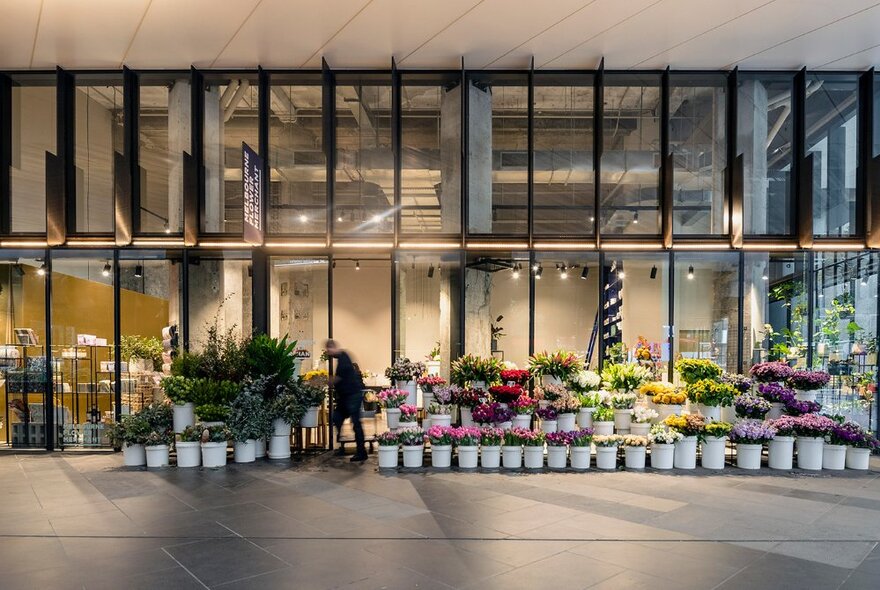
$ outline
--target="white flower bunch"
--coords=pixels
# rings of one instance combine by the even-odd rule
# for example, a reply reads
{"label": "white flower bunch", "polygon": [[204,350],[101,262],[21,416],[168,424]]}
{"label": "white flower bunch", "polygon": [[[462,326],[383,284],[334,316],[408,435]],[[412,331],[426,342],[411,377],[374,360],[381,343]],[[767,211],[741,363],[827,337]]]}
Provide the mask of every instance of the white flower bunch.
{"label": "white flower bunch", "polygon": [[596,372],[589,370],[581,370],[573,377],[572,382],[580,391],[588,391],[596,389],[601,384],[601,377]]}
{"label": "white flower bunch", "polygon": [[634,421],[638,423],[647,423],[658,417],[660,415],[655,410],[642,406],[640,406],[635,408],[633,415]]}
{"label": "white flower bunch", "polygon": [[673,444],[683,438],[682,434],[667,427],[665,424],[660,423],[652,426],[650,430],[648,438],[652,444]]}

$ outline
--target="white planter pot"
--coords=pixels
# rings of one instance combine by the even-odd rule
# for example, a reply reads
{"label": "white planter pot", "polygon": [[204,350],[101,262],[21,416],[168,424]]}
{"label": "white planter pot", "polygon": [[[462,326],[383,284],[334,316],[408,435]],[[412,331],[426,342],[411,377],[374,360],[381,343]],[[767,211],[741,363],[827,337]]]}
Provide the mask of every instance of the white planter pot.
{"label": "white planter pot", "polygon": [[737,466],[738,468],[750,470],[758,470],[761,466],[761,457],[763,445],[757,444],[750,444],[736,443]]}
{"label": "white planter pot", "polygon": [[705,417],[706,421],[711,422],[717,422],[721,420],[721,408],[718,406],[707,406],[702,404],[698,404],[697,407],[699,412]]}
{"label": "white planter pot", "polygon": [[173,431],[176,433],[182,433],[187,426],[193,426],[195,422],[194,408],[194,404],[189,402],[182,404],[175,404],[172,406],[173,412]]}
{"label": "white planter pot", "polygon": [[452,445],[439,445],[437,446],[431,445],[431,453],[432,467],[437,468],[449,468],[451,465],[452,449]]}
{"label": "white planter pot", "polygon": [[208,442],[206,443],[201,443],[202,459],[203,466],[207,468],[226,467],[227,459],[227,442]]}
{"label": "white planter pot", "polygon": [[628,434],[630,429],[632,418],[632,410],[626,409],[614,409],[614,427],[617,433],[622,434]]}
{"label": "white planter pot", "polygon": [[645,468],[646,462],[646,447],[640,446],[624,446],[625,456],[625,467],[628,469],[635,469],[640,470]]}
{"label": "white planter pot", "polygon": [[531,421],[532,417],[531,414],[518,414],[514,416],[512,423],[513,423],[513,427],[521,428],[530,429],[531,425]]}
{"label": "white planter pot", "polygon": [[506,469],[520,469],[522,465],[523,450],[521,446],[502,446],[503,466]]}
{"label": "white planter pot", "polygon": [[725,464],[725,455],[726,445],[728,437],[706,437],[701,444],[701,465],[703,468],[717,470],[723,469]]}
{"label": "white planter pot", "polygon": [[824,442],[823,437],[803,437],[799,436],[797,439],[797,465],[799,469],[810,470],[821,470]]}
{"label": "white planter pot", "polygon": [[431,415],[427,414],[423,419],[422,422],[422,426],[423,430],[427,431],[432,425]]}
{"label": "white planter pot", "polygon": [[805,390],[795,390],[795,395],[797,400],[802,401],[815,402],[818,395],[818,391],[814,390],[807,391]]}
{"label": "white planter pot", "polygon": [[594,435],[604,435],[609,436],[614,434],[614,421],[594,421],[593,423]]}
{"label": "white planter pot", "polygon": [[431,426],[451,426],[451,414],[431,414],[429,417]]}
{"label": "white planter pot", "polygon": [[591,460],[591,446],[572,446],[570,449],[571,457],[570,461],[572,469],[579,470],[585,470],[589,469]]}
{"label": "white planter pot", "polygon": [[478,446],[457,446],[458,466],[461,469],[475,469],[478,465]]}
{"label": "white planter pot", "polygon": [[846,447],[845,467],[848,469],[861,470],[868,470],[870,461],[871,450],[866,448]]}
{"label": "white planter pot", "polygon": [[581,408],[578,413],[577,418],[578,425],[581,429],[592,428],[593,426],[593,413],[595,410],[595,408]]}
{"label": "white planter pot", "polygon": [[460,425],[466,427],[474,427],[474,422],[472,416],[472,409],[467,407],[459,407],[460,421]]}
{"label": "white planter pot", "polygon": [[609,470],[614,470],[617,466],[617,456],[618,446],[606,447],[596,446],[596,465],[598,469]]}
{"label": "white planter pot", "polygon": [[676,415],[682,413],[682,406],[678,404],[656,404],[656,410],[658,414],[657,422],[662,422],[666,418],[671,415]]}
{"label": "white planter pot", "polygon": [[544,375],[542,378],[542,383],[543,387],[554,386],[558,386],[562,385],[562,381],[558,378],[550,376]]}
{"label": "white planter pot", "polygon": [[499,428],[502,430],[510,430],[512,427],[512,422],[510,421],[506,421],[499,423],[495,424],[495,427]]}
{"label": "white planter pot", "polygon": [[664,470],[672,469],[674,465],[675,444],[651,444],[651,458],[650,462],[653,469]]}
{"label": "white planter pot", "polygon": [[782,470],[791,470],[793,467],[794,443],[794,437],[786,436],[777,436],[768,443],[768,465],[771,469]]}
{"label": "white planter pot", "polygon": [[401,412],[399,408],[387,408],[383,411],[385,411],[386,419],[386,423],[389,430],[393,430],[397,429],[399,424]]}
{"label": "white planter pot", "polygon": [[480,464],[482,468],[489,469],[497,469],[500,467],[501,451],[501,446],[482,446],[480,449]]}
{"label": "white planter pot", "polygon": [[430,360],[425,362],[426,369],[427,375],[432,376],[436,376],[440,374],[441,362],[440,360]]}
{"label": "white planter pot", "polygon": [[273,435],[269,438],[268,455],[269,459],[286,459],[291,456],[290,445],[291,425],[282,419],[278,418],[273,420]]}
{"label": "white planter pot", "polygon": [[237,463],[250,463],[255,461],[256,455],[256,441],[252,439],[247,440],[242,442],[238,441],[234,442],[233,449],[234,447],[234,461]]}
{"label": "white planter pot", "polygon": [[735,408],[732,406],[725,406],[721,408],[721,421],[733,424],[736,422]]}
{"label": "white planter pot", "polygon": [[398,467],[399,459],[399,449],[398,445],[380,445],[378,448],[378,467],[381,469],[395,469]]}
{"label": "white planter pot", "polygon": [[417,404],[417,381],[398,381],[396,384],[397,388],[407,392],[407,398],[405,402],[406,404],[416,406]]}
{"label": "white planter pot", "polygon": [[304,415],[300,421],[300,426],[304,428],[313,428],[318,426],[318,416],[319,406],[310,406],[306,411]]}
{"label": "white planter pot", "polygon": [[402,430],[416,428],[418,427],[418,422],[416,421],[412,421],[414,422],[399,422],[398,426],[398,430]]}
{"label": "white planter pot", "polygon": [[258,438],[255,442],[255,458],[257,459],[266,457],[267,450],[266,439],[264,438]]}
{"label": "white planter pot", "polygon": [[785,405],[781,403],[772,402],[770,410],[766,416],[766,419],[777,419],[782,416]]}
{"label": "white planter pot", "polygon": [[198,467],[201,463],[201,451],[199,441],[193,442],[177,442],[175,445],[177,457],[177,466],[180,468],[187,468]]}
{"label": "white planter pot", "polygon": [[222,421],[202,421],[201,424],[205,427],[221,427],[225,425],[226,424]]}
{"label": "white planter pot", "polygon": [[630,434],[638,436],[647,436],[649,433],[651,427],[651,423],[642,423],[632,422],[630,426]]}
{"label": "white planter pot", "polygon": [[541,420],[540,424],[542,432],[547,433],[553,433],[557,432],[558,426],[558,421],[554,420]]}
{"label": "white planter pot", "polygon": [[542,446],[524,446],[523,459],[525,468],[530,469],[542,469],[544,464],[544,447]]}
{"label": "white planter pot", "polygon": [[290,437],[292,429],[290,424],[283,419],[277,418],[272,420],[273,432],[273,436],[283,436]]}
{"label": "white planter pot", "polygon": [[567,461],[567,446],[547,446],[547,466],[551,469],[565,469]]}
{"label": "white planter pot", "polygon": [[[823,449],[822,468],[829,470],[842,470],[845,468],[846,460],[846,455],[847,445],[834,445],[825,443]],[[148,457],[148,467],[149,465],[149,455]]]}
{"label": "white planter pot", "polygon": [[151,445],[153,446],[145,446],[146,464],[148,468],[154,468],[165,467],[169,465],[169,449],[168,445]]}
{"label": "white planter pot", "polygon": [[142,466],[146,465],[146,457],[144,445],[139,444],[131,445],[123,445],[123,450],[124,466]]}
{"label": "white planter pot", "polygon": [[675,443],[674,463],[674,467],[678,469],[694,469],[696,466],[697,436],[689,436]]}
{"label": "white planter pot", "polygon": [[403,466],[407,468],[418,468],[423,466],[423,459],[424,445],[403,445]]}
{"label": "white planter pot", "polygon": [[429,408],[432,403],[434,398],[432,392],[422,390],[422,405],[425,409]]}
{"label": "white planter pot", "polygon": [[557,432],[570,432],[576,429],[576,413],[560,413],[557,418]]}

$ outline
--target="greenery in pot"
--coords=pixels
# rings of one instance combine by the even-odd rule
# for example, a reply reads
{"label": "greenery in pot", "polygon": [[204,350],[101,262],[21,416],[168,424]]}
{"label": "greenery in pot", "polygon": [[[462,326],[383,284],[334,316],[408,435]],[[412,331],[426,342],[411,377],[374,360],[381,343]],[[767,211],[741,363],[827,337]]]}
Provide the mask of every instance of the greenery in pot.
{"label": "greenery in pot", "polygon": [[626,409],[631,409],[634,407],[637,397],[635,393],[620,393],[616,394],[612,394],[610,399],[612,407],[619,410]]}
{"label": "greenery in pot", "polygon": [[303,403],[298,393],[288,386],[281,386],[278,394],[271,403],[269,410],[270,419],[281,419],[291,425],[299,424],[306,412],[307,408]]}
{"label": "greenery in pot", "polygon": [[202,421],[221,421],[226,419],[230,403],[235,399],[239,392],[239,387],[236,383],[229,381],[218,381],[207,378],[200,378],[192,381],[191,388],[191,394],[196,413]]}
{"label": "greenery in pot", "polygon": [[594,422],[609,422],[614,420],[614,409],[610,407],[606,406],[600,406],[595,409],[593,414],[593,418]]}
{"label": "greenery in pot", "polygon": [[144,446],[150,446],[171,445],[174,440],[174,434],[170,431],[151,431],[144,440]]}
{"label": "greenery in pot", "polygon": [[262,382],[267,386],[262,394],[266,397],[274,395],[278,385],[288,382],[295,377],[295,367],[296,361],[294,354],[296,349],[297,341],[288,341],[287,335],[279,339],[261,334],[253,337],[248,343],[246,351],[250,377],[256,380],[260,378],[269,378]]}
{"label": "greenery in pot", "polygon": [[713,407],[720,406],[724,407],[732,405],[737,392],[733,386],[727,383],[720,382],[710,379],[702,379],[687,385],[686,390],[687,397],[691,402]]}
{"label": "greenery in pot", "polygon": [[195,426],[201,430],[200,442],[205,443],[226,443],[232,438],[229,429],[224,425],[206,426],[202,424]]}
{"label": "greenery in pot", "polygon": [[722,422],[709,422],[704,429],[704,437],[712,437],[721,438],[729,435],[733,427],[732,423]]}
{"label": "greenery in pot", "polygon": [[206,338],[201,344],[201,351],[196,355],[198,360],[198,376],[220,381],[242,382],[248,374],[250,366],[248,355],[248,341],[237,336],[235,326],[228,328],[225,332],[220,329],[220,316],[223,304],[215,317],[213,323],[206,325]]}
{"label": "greenery in pot", "polygon": [[194,379],[200,377],[200,359],[197,354],[190,352],[183,352],[172,360],[171,367],[171,375],[182,377],[189,379]]}
{"label": "greenery in pot", "polygon": [[183,432],[179,434],[180,442],[200,442],[204,428],[202,425],[189,425],[184,428]]}
{"label": "greenery in pot", "polygon": [[636,391],[644,384],[651,380],[653,376],[649,369],[636,363],[611,364],[602,370],[602,378],[606,389],[628,392]]}
{"label": "greenery in pot", "polygon": [[173,412],[169,404],[158,402],[154,402],[145,406],[135,414],[145,420],[149,425],[151,430],[160,431],[171,431],[173,422]]}
{"label": "greenery in pot", "polygon": [[162,364],[162,356],[163,348],[162,341],[156,337],[146,337],[138,335],[123,335],[120,339],[119,354],[122,361],[127,362],[133,359],[139,359],[151,361],[155,370],[159,370]]}
{"label": "greenery in pot", "polygon": [[160,380],[160,384],[164,391],[167,398],[174,404],[181,405],[192,401],[192,381],[180,375],[172,375],[164,377]]}
{"label": "greenery in pot", "polygon": [[241,442],[258,439],[266,435],[270,428],[270,420],[263,395],[268,377],[263,377],[256,380],[247,382],[240,393],[231,403],[226,423],[234,441]]}
{"label": "greenery in pot", "polygon": [[303,406],[307,408],[321,406],[326,398],[326,393],[323,388],[311,385],[304,381],[296,381],[291,387],[300,400]]}
{"label": "greenery in pot", "polygon": [[463,387],[474,382],[481,381],[485,382],[487,387],[499,382],[501,377],[501,373],[504,367],[500,361],[494,357],[484,358],[471,354],[467,354],[453,361],[451,365],[450,379],[453,384]]}
{"label": "greenery in pot", "polygon": [[705,359],[681,358],[675,362],[675,368],[678,372],[685,383],[691,384],[704,379],[716,380],[720,378],[723,372],[722,368],[711,360]]}
{"label": "greenery in pot", "polygon": [[558,350],[552,353],[545,351],[540,352],[533,355],[529,358],[529,369],[533,376],[538,377],[548,376],[556,378],[563,381],[569,380],[583,370],[583,361],[577,353],[563,350]]}
{"label": "greenery in pot", "polygon": [[111,425],[108,432],[111,444],[115,448],[121,448],[124,444],[129,445],[144,444],[152,429],[148,420],[143,416],[135,414],[136,415],[123,415],[119,421]]}

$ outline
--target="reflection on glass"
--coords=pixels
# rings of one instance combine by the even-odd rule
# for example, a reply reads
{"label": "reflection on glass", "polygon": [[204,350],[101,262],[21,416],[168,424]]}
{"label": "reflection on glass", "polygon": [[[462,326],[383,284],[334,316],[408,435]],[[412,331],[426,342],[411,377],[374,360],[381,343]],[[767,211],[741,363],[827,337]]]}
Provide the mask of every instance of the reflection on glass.
{"label": "reflection on glass", "polygon": [[258,102],[259,88],[255,77],[221,78],[208,78],[205,83],[204,98],[204,128],[203,132],[204,148],[205,200],[202,217],[202,231],[209,233],[239,233],[243,231],[242,142],[259,152],[258,130],[259,122]]}
{"label": "reflection on glass", "polygon": [[599,271],[597,254],[555,252],[537,254],[535,260],[541,271],[540,278],[535,281],[535,304],[534,315],[535,337],[534,349],[551,351],[559,349],[572,350],[585,357],[590,367],[598,364],[598,339],[600,319],[598,315],[598,291]]}
{"label": "reflection on glass", "polygon": [[818,74],[808,74],[805,118],[807,156],[812,156],[813,166],[813,234],[819,236],[847,237],[857,234],[856,218],[856,191],[858,103],[859,86],[858,75]]}
{"label": "reflection on glass", "polygon": [[114,231],[115,176],[116,154],[124,154],[123,138],[123,89],[120,75],[98,80],[78,77],[76,81],[75,106],[75,151],[76,185],[75,227],[77,232],[88,233],[109,233]]}
{"label": "reflection on glass", "polygon": [[41,233],[46,231],[46,151],[56,155],[56,88],[54,76],[42,77],[13,77],[11,114],[12,132],[10,179],[11,185],[11,228],[13,232],[36,232]]}
{"label": "reflection on glass", "polygon": [[528,90],[526,76],[513,75],[502,77],[489,77],[468,81],[468,106],[468,228],[471,234],[525,234],[528,230]]}
{"label": "reflection on glass", "polygon": [[793,131],[792,108],[793,76],[789,74],[750,74],[744,73],[739,75],[737,107],[737,152],[742,154],[744,159],[744,189],[743,200],[744,232],[748,235],[790,235],[793,229],[792,204],[793,180],[791,176]]}
{"label": "reflection on glass", "polygon": [[391,86],[366,83],[346,83],[339,78],[335,93],[336,111],[336,166],[334,196],[334,229],[338,232],[357,234],[380,234],[393,232],[394,219],[394,168],[391,133]]}
{"label": "reflection on glass", "polygon": [[460,182],[461,176],[461,85],[457,79],[444,85],[404,82],[401,88],[401,232],[406,233],[459,233],[461,222]]}
{"label": "reflection on glass", "polygon": [[364,381],[367,386],[389,383],[384,377],[384,370],[391,364],[391,261],[387,258],[357,258],[343,256],[334,259],[333,276],[333,338],[339,342],[340,346],[348,351],[361,370],[370,373]]}
{"label": "reflection on glass", "polygon": [[682,235],[714,235],[726,233],[724,175],[727,164],[726,147],[727,136],[726,131],[727,101],[726,77],[719,75],[672,74],[670,78],[669,148],[673,158],[673,232]]}
{"label": "reflection on glass", "polygon": [[658,235],[660,230],[659,192],[660,129],[660,76],[648,74],[607,74],[604,98],[603,148],[601,163],[601,200],[600,204],[601,230],[603,234],[627,234]]}
{"label": "reflection on glass", "polygon": [[183,229],[183,208],[184,152],[191,154],[191,102],[189,78],[143,75],[140,80],[138,123],[138,152],[140,172],[140,195],[139,228],[141,233],[181,233]]}
{"label": "reflection on glass", "polygon": [[594,213],[593,127],[594,93],[591,76],[564,77],[536,74],[534,94],[534,230],[536,234],[583,235],[594,233]]}
{"label": "reflection on glass", "polygon": [[191,349],[197,351],[202,348],[208,335],[208,329],[215,325],[219,334],[230,333],[239,338],[250,336],[252,332],[252,289],[250,253],[224,252],[201,256],[189,256],[189,331],[188,338]]}
{"label": "reflection on glass", "polygon": [[327,189],[326,184],[326,159],[324,151],[322,123],[322,87],[319,80],[302,79],[288,83],[282,79],[275,83],[274,78],[270,90],[270,114],[269,123],[270,185],[267,210],[267,225],[269,233],[280,234],[317,234],[326,232]]}

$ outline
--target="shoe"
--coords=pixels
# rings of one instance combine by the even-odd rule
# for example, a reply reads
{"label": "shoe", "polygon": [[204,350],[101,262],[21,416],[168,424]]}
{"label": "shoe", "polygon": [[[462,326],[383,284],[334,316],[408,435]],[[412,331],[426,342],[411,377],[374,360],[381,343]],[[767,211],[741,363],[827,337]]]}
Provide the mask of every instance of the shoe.
{"label": "shoe", "polygon": [[355,454],[355,455],[351,457],[350,461],[354,463],[355,462],[362,462],[367,460],[369,456],[365,453],[360,453],[362,454]]}

